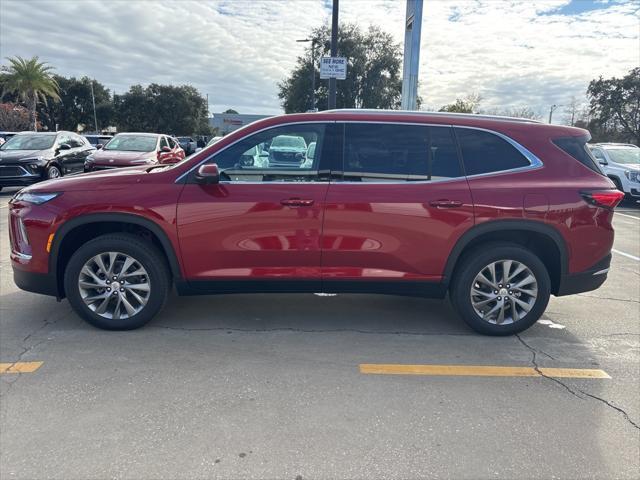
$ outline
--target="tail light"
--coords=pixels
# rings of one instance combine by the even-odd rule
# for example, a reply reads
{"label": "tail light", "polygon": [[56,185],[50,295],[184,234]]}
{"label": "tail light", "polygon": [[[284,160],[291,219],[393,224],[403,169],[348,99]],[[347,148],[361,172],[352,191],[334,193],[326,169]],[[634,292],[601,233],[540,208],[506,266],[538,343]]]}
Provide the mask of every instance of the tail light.
{"label": "tail light", "polygon": [[594,206],[612,209],[616,207],[621,202],[624,197],[624,193],[618,190],[605,190],[603,191],[597,191],[581,192],[582,197],[584,198],[586,202]]}

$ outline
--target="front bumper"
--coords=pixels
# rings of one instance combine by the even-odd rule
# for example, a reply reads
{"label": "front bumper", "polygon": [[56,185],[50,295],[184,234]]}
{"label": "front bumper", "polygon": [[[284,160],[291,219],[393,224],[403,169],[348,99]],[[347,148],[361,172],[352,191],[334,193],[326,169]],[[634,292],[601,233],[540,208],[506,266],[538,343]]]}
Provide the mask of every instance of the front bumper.
{"label": "front bumper", "polygon": [[0,187],[24,186],[28,186],[43,180],[42,171],[32,171],[34,170],[19,164],[14,165],[4,165],[0,166]]}
{"label": "front bumper", "polygon": [[597,289],[606,281],[608,272],[610,267],[611,257],[611,253],[585,271],[579,273],[562,275],[560,281],[559,287],[556,296],[562,296],[591,291]]}
{"label": "front bumper", "polygon": [[15,284],[21,289],[30,292],[53,296],[60,298],[60,294],[55,276],[51,274],[46,274],[31,272],[19,269],[14,266],[13,268],[14,280]]}

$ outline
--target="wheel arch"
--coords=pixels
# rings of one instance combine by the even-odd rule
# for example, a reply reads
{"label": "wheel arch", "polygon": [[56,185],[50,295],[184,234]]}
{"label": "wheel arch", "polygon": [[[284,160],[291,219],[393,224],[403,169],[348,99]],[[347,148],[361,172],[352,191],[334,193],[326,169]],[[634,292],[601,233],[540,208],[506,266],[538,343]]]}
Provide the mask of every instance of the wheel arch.
{"label": "wheel arch", "polygon": [[561,278],[568,273],[569,254],[565,240],[555,228],[541,222],[530,220],[497,220],[477,225],[466,232],[456,243],[449,256],[445,267],[443,281],[448,286],[463,255],[487,242],[502,241],[509,241],[523,246],[530,249],[539,256],[547,268],[552,282],[552,292],[557,293]]}
{"label": "wheel arch", "polygon": [[119,232],[132,232],[145,235],[146,231],[151,235],[151,239],[164,255],[174,280],[179,281],[182,277],[180,265],[177,254],[168,236],[158,224],[144,217],[134,214],[105,212],[101,213],[83,215],[72,219],[64,223],[56,230],[52,244],[49,259],[49,272],[54,276],[58,290],[58,298],[64,298],[64,283],[63,278],[65,266],[73,252],[68,251],[75,241],[84,241],[87,237],[92,238],[108,233]]}

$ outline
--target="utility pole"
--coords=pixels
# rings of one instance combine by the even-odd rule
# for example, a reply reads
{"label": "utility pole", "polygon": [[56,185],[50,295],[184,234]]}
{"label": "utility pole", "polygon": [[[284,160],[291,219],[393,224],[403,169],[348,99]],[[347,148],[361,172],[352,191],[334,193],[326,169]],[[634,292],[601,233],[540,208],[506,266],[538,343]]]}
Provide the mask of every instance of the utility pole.
{"label": "utility pole", "polygon": [[553,112],[559,107],[555,104],[554,104],[550,106],[549,120],[549,124],[553,123],[552,122],[552,118]]}
{"label": "utility pole", "polygon": [[93,106],[94,126],[96,134],[97,134],[101,133],[98,131],[97,122],[96,110],[95,101],[94,91],[93,84],[94,80],[92,79],[90,84],[91,88],[92,102]]}
{"label": "utility pole", "polygon": [[[331,42],[330,57],[337,57],[338,22],[339,0],[333,0],[332,19]],[[336,78],[329,78],[329,88],[328,109],[336,109]]]}
{"label": "utility pole", "polygon": [[406,9],[405,37],[404,42],[403,77],[401,107],[404,110],[417,110],[417,96],[419,65],[423,0],[407,0]]}
{"label": "utility pole", "polygon": [[316,42],[315,38],[308,38],[304,39],[300,39],[295,41],[300,43],[305,42],[311,42],[311,110],[314,111],[316,110],[315,87],[315,46]]}

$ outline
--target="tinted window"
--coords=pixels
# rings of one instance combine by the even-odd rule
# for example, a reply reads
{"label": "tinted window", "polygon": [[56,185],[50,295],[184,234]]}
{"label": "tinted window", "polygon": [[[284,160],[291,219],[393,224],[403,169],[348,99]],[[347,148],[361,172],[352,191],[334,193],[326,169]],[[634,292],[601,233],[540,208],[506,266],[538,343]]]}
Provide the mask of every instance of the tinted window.
{"label": "tinted window", "polygon": [[531,164],[517,149],[505,140],[490,132],[479,130],[463,128],[455,128],[457,138],[461,149],[466,175],[474,175],[507,170],[528,166]]}
{"label": "tinted window", "polygon": [[432,127],[408,125],[372,124],[363,124],[347,124],[345,128],[344,175],[347,180],[373,181],[424,180],[457,177],[461,175],[459,162],[450,127]]}
{"label": "tinted window", "polygon": [[80,136],[75,134],[71,134],[69,143],[71,147],[75,148],[76,147],[82,147],[85,145],[84,141]]}
{"label": "tinted window", "polygon": [[[315,176],[318,168],[320,147],[323,139],[325,126],[321,124],[304,125],[298,125],[272,128],[246,138],[214,156],[211,161],[216,163],[221,171],[227,175],[230,180],[241,181],[258,181],[283,180],[300,181],[308,180],[310,175]],[[309,148],[314,143],[318,148]]]}
{"label": "tinted window", "polygon": [[555,145],[587,167],[594,171],[601,173],[600,169],[591,155],[586,145],[589,140],[589,136],[585,136],[583,137],[569,137],[557,138],[552,140]]}
{"label": "tinted window", "polygon": [[163,136],[162,138],[161,136],[160,147],[159,145],[160,149],[161,149],[169,146],[167,140],[167,138]]}
{"label": "tinted window", "polygon": [[176,143],[174,139],[171,137],[167,137],[168,142],[171,149],[175,148],[176,147]]}

